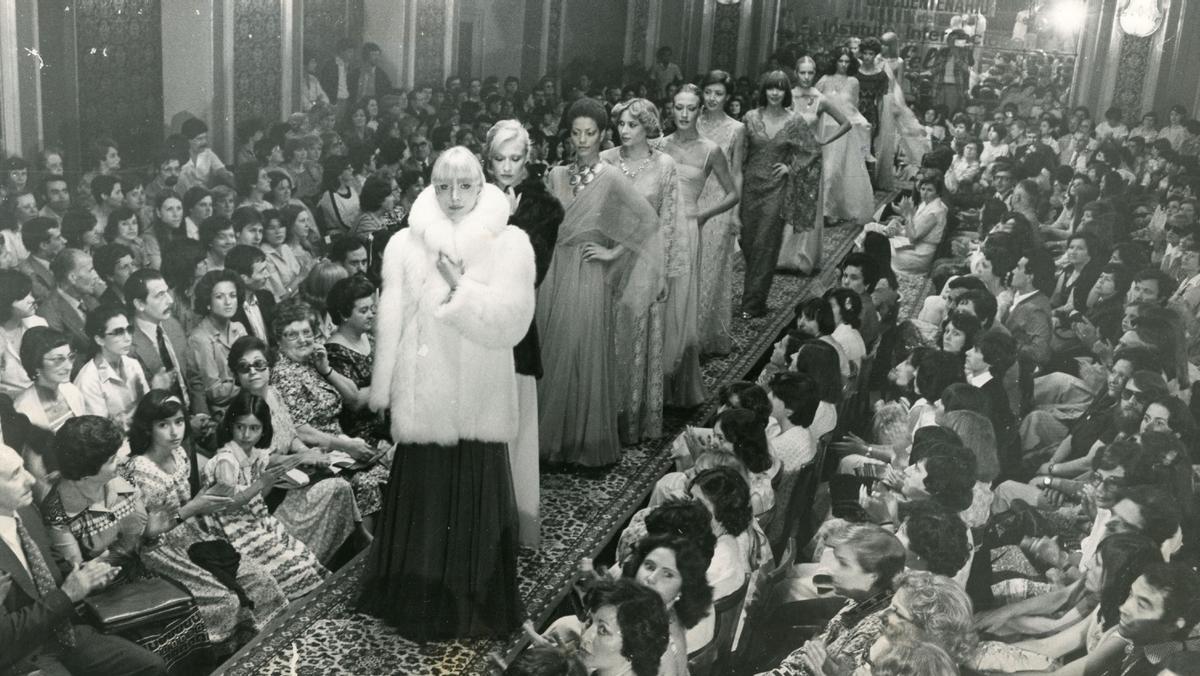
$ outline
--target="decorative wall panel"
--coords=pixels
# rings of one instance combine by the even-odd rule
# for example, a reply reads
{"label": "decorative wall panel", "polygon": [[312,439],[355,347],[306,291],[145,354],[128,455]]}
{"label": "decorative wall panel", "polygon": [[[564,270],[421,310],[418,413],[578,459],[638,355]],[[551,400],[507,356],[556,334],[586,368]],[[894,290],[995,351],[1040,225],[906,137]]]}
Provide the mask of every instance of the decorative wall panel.
{"label": "decorative wall panel", "polygon": [[741,21],[741,8],[739,4],[719,4],[715,6],[713,29],[713,43],[711,62],[711,68],[724,70],[733,73],[737,71],[738,39]]}
{"label": "decorative wall panel", "polygon": [[1112,105],[1119,107],[1135,120],[1137,112],[1143,110],[1142,102],[1145,84],[1149,71],[1153,36],[1140,38],[1127,35],[1122,35],[1118,58],[1118,64],[1113,96]]}
{"label": "decorative wall panel", "polygon": [[546,70],[548,75],[557,75],[560,70],[560,52],[565,4],[565,0],[550,0],[548,24]]}
{"label": "decorative wall panel", "polygon": [[303,51],[314,54],[320,59],[332,58],[336,50],[338,41],[347,37],[357,42],[361,41],[364,23],[364,13],[363,0],[303,0],[303,32],[304,38]]}
{"label": "decorative wall panel", "polygon": [[103,135],[111,136],[119,144],[126,168],[150,163],[163,139],[162,83],[163,79],[160,5],[158,0],[78,0],[70,6],[76,13],[79,114],[79,137],[83,141]]}
{"label": "decorative wall panel", "polygon": [[282,60],[282,11],[279,0],[239,0],[234,4],[233,67],[233,108],[235,125],[251,117],[257,117],[268,123],[281,119],[280,103],[283,73]]}
{"label": "decorative wall panel", "polygon": [[643,64],[647,61],[646,56],[646,50],[650,19],[650,5],[649,0],[631,0],[629,9],[633,14],[631,25],[631,33],[628,38],[630,42],[629,49],[630,59],[633,64]]}
{"label": "decorative wall panel", "polygon": [[541,41],[544,29],[544,4],[539,0],[530,0],[525,3],[524,38],[522,48],[522,65],[520,77],[526,87],[537,80],[541,73],[540,61],[542,54],[542,48]]}
{"label": "decorative wall panel", "polygon": [[414,48],[414,77],[416,82],[442,84],[444,78],[445,64],[446,16],[447,8],[443,0],[416,0],[416,36]]}

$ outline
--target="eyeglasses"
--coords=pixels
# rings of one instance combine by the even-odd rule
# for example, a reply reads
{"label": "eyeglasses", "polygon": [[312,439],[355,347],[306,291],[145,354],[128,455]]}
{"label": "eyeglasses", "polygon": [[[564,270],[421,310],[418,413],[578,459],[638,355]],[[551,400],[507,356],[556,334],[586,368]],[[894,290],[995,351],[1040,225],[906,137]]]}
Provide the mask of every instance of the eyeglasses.
{"label": "eyeglasses", "polygon": [[310,329],[306,329],[299,331],[289,330],[283,332],[282,337],[286,340],[294,342],[301,340],[312,340],[314,337],[314,332]]}
{"label": "eyeglasses", "polygon": [[60,366],[65,363],[74,361],[76,357],[76,353],[72,351],[65,356],[57,356],[53,357],[47,356],[43,357],[43,362],[53,367]]}
{"label": "eyeglasses", "polygon": [[118,327],[104,333],[103,335],[110,337],[118,337],[128,335],[131,333],[131,327],[127,325],[126,326]]}
{"label": "eyeglasses", "polygon": [[260,359],[252,362],[242,362],[238,363],[236,369],[237,373],[244,375],[254,372],[261,372],[265,371],[269,368],[269,364],[264,360]]}
{"label": "eyeglasses", "polygon": [[1122,487],[1126,484],[1123,478],[1114,476],[1103,477],[1098,474],[1094,474],[1089,480],[1088,483],[1094,486],[1099,486],[1109,490]]}
{"label": "eyeglasses", "polygon": [[1141,399],[1144,394],[1142,391],[1134,390],[1127,388],[1122,391],[1122,399],[1127,400],[1137,399]]}

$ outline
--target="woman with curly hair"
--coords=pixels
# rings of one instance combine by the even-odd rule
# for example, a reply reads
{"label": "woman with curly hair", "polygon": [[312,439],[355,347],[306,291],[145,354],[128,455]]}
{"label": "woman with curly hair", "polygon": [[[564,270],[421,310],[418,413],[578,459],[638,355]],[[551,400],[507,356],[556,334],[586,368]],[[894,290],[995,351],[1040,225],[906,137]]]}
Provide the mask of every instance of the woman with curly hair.
{"label": "woman with curly hair", "polygon": [[[550,266],[537,293],[536,316],[544,373],[538,389],[539,450],[544,460],[591,466],[614,465],[621,457],[621,431],[638,426],[636,411],[631,415],[633,384],[644,385],[646,369],[621,368],[632,360],[632,355],[616,354],[616,344],[628,347],[633,331],[628,317],[648,317],[663,278],[660,218],[650,204],[615,167],[600,158],[600,148],[610,120],[602,104],[585,97],[572,104],[567,114],[577,158],[571,165],[553,167],[547,178],[550,193],[559,200],[565,211]],[[661,405],[661,369],[656,397]],[[623,408],[626,413],[624,426],[619,419]],[[638,342],[648,346],[648,337]]]}
{"label": "woman with curly hair", "polygon": [[741,474],[731,467],[716,467],[698,473],[689,484],[689,494],[707,508],[712,515],[712,530],[717,539],[708,578],[713,587],[714,598],[719,599],[735,592],[743,585],[747,576],[764,560],[770,556],[770,547],[753,514],[748,480]]}
{"label": "woman with curly hair", "polygon": [[853,372],[857,373],[867,352],[866,345],[860,332],[861,324],[862,302],[861,297],[854,291],[844,288],[836,288],[825,292],[825,299],[829,302],[836,325],[831,335],[836,342],[842,346],[850,363]]}
{"label": "woman with curly hair", "polygon": [[244,297],[245,290],[238,274],[228,270],[215,270],[205,274],[196,285],[194,296],[195,315],[202,318],[188,336],[187,364],[189,393],[194,400],[207,403],[205,410],[222,411],[240,390],[227,364],[230,348],[237,339],[247,335],[247,329],[233,318]]}
{"label": "woman with curly hair", "polygon": [[785,657],[778,666],[765,673],[771,676],[789,676],[851,673],[866,661],[871,647],[883,632],[892,613],[892,603],[896,588],[895,579],[905,569],[906,551],[902,543],[891,533],[876,525],[854,525],[832,543],[829,573],[836,593],[849,600],[829,621],[817,636]]}
{"label": "woman with curly hair", "polygon": [[751,502],[755,516],[762,517],[771,513],[775,505],[775,498],[772,482],[773,478],[781,469],[780,461],[772,457],[765,430],[767,418],[745,408],[732,408],[721,413],[713,427],[714,437],[723,449],[734,453],[743,464],[750,478]]}
{"label": "woman with curly hair", "polygon": [[[672,278],[682,276],[689,266],[682,229],[685,223],[679,188],[679,176],[676,162],[670,155],[651,146],[650,139],[660,137],[662,132],[657,107],[646,99],[633,99],[615,106],[611,114],[615,122],[622,145],[600,152],[600,159],[623,174],[646,200],[657,216],[654,228],[664,245],[664,270],[669,289]],[[661,435],[664,388],[665,303],[657,301],[650,305],[649,311],[629,312],[618,311],[616,318],[615,347],[617,358],[620,402],[623,414],[622,441],[628,443]],[[660,300],[667,291],[660,290]]]}
{"label": "woman with curly hair", "polygon": [[975,340],[981,329],[980,319],[971,313],[951,309],[936,342],[943,351],[954,354],[964,354],[974,346]]}
{"label": "woman with curly hair", "polygon": [[659,676],[682,675],[687,674],[687,655],[703,646],[697,645],[690,647],[686,631],[695,627],[710,611],[713,591],[706,578],[709,559],[694,542],[678,535],[650,535],[639,542],[631,558],[624,566],[623,577],[633,579],[656,592],[663,600],[669,619],[669,642],[658,672]]}
{"label": "woman with curly hair", "polygon": [[579,641],[579,653],[589,673],[599,676],[617,676],[631,673],[635,676],[657,676],[663,653],[668,649],[670,632],[668,615],[658,593],[632,580],[622,579],[614,582],[606,581],[598,583],[588,594],[585,600],[590,615]]}

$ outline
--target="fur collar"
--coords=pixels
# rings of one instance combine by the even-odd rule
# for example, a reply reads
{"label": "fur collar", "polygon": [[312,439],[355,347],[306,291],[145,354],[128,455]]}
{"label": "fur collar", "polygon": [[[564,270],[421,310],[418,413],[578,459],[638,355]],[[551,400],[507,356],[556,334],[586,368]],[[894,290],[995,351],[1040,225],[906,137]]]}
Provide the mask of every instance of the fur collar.
{"label": "fur collar", "polygon": [[409,220],[413,235],[421,239],[430,251],[446,253],[457,261],[472,257],[465,247],[473,249],[472,244],[490,242],[505,230],[509,217],[510,203],[502,191],[494,185],[484,183],[475,208],[456,224],[452,222],[439,206],[432,186],[426,187],[413,203]]}

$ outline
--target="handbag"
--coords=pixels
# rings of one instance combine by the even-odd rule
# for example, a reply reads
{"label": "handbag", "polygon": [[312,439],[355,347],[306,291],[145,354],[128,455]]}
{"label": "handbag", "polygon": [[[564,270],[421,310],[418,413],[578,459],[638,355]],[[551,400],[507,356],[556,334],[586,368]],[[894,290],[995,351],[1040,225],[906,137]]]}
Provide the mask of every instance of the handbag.
{"label": "handbag", "polygon": [[162,577],[150,577],[129,581],[90,595],[83,602],[84,615],[101,631],[107,634],[117,634],[139,627],[162,624],[189,614],[196,605],[189,592],[176,582]]}

